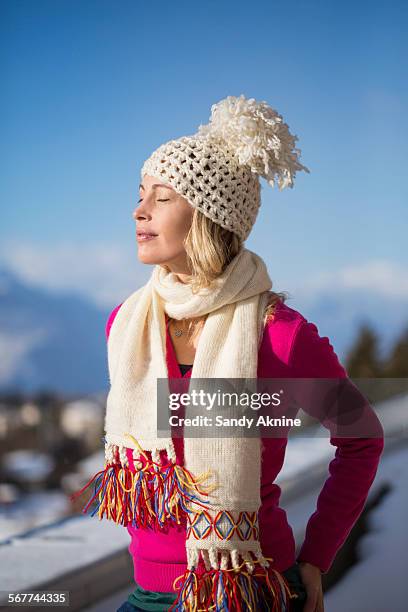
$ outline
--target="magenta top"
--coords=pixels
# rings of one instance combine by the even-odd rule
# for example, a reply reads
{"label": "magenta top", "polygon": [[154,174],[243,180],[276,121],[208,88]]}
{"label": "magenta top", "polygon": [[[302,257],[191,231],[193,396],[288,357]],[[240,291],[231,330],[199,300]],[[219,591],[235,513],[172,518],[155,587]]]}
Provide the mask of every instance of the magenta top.
{"label": "magenta top", "polygon": [[[328,571],[336,555],[362,511],[370,488],[374,479],[384,445],[383,430],[378,421],[381,438],[346,438],[330,437],[330,443],[336,447],[335,456],[328,465],[329,474],[318,496],[316,511],[309,517],[303,543],[297,556],[295,552],[295,539],[284,509],[279,506],[281,488],[274,482],[283,465],[288,438],[263,438],[265,448],[262,454],[261,473],[261,506],[259,512],[259,535],[262,552],[267,557],[273,558],[272,567],[282,572],[298,561],[306,561],[319,567],[324,574]],[[310,322],[299,312],[280,301],[275,311],[275,317],[266,324],[258,356],[258,378],[340,378],[348,376],[327,337],[321,337],[315,324]],[[186,545],[186,524],[184,519],[181,525],[171,524],[167,533],[127,526],[131,541],[128,549],[133,559],[135,581],[144,589],[163,592],[173,592],[173,581],[187,570]],[[169,379],[182,377],[169,331],[167,331],[166,353]],[[183,451],[183,438],[173,437],[176,454],[182,463]],[[121,304],[111,312],[106,325],[106,336],[108,340],[111,325]],[[128,449],[129,467],[134,470],[132,449]],[[161,451],[162,462],[167,463],[166,451]],[[191,377],[191,367],[183,377]]]}

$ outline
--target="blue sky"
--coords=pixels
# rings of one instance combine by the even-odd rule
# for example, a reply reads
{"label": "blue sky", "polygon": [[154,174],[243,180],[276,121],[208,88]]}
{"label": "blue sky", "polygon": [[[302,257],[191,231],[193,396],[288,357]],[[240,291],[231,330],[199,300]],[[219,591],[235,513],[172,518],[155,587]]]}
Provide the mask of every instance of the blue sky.
{"label": "blue sky", "polygon": [[302,161],[312,173],[298,173],[294,189],[278,190],[262,181],[262,209],[246,245],[265,259],[276,289],[296,292],[302,286],[332,284],[338,278],[376,285],[386,278],[392,292],[408,292],[408,286],[401,287],[408,260],[407,233],[407,62],[407,6],[406,2],[262,1],[249,3],[228,1],[153,3],[123,0],[2,0],[0,22],[3,92],[0,103],[3,120],[1,146],[2,179],[0,189],[2,208],[0,261],[28,279],[49,286],[78,288],[103,303],[116,302],[149,276],[151,268],[137,262],[132,211],[137,200],[140,168],[146,157],[164,141],[195,132],[199,124],[208,122],[212,104],[231,94],[265,100],[281,114],[298,140]]}

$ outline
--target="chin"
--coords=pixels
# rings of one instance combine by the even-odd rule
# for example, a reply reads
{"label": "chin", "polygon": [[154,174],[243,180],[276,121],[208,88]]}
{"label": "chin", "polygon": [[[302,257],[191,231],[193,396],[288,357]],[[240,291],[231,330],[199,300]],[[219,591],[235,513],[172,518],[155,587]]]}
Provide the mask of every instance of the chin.
{"label": "chin", "polygon": [[166,261],[166,258],[161,257],[156,253],[153,252],[153,249],[150,253],[148,249],[144,249],[143,247],[138,249],[137,254],[138,258],[141,263],[154,265],[159,264]]}
{"label": "chin", "polygon": [[152,264],[154,265],[159,263],[158,259],[152,255],[142,253],[138,253],[138,258],[141,263],[148,264]]}

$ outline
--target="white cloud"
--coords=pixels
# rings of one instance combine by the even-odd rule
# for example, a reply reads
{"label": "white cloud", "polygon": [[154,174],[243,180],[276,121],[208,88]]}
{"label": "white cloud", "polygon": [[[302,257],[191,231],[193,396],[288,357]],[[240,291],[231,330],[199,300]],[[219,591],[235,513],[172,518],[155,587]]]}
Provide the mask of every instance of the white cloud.
{"label": "white cloud", "polygon": [[151,273],[151,267],[140,263],[137,258],[136,247],[134,252],[119,244],[91,243],[86,244],[67,242],[51,245],[9,241],[7,245],[3,243],[0,248],[0,261],[24,282],[54,291],[71,290],[81,293],[102,307],[112,307],[146,282]]}
{"label": "white cloud", "polygon": [[[61,290],[76,291],[89,298],[102,307],[112,307],[121,301],[136,289],[146,283],[151,274],[152,266],[143,264],[138,260],[136,250],[117,243],[76,244],[72,242],[65,242],[54,245],[17,242],[13,241],[0,246],[0,261],[25,282],[56,291]],[[406,268],[399,264],[388,260],[372,260],[356,265],[349,265],[340,269],[318,273],[306,279],[293,279],[291,286],[296,286],[296,294],[324,291],[338,292],[342,290],[365,289],[389,297],[408,298],[408,276]]]}
{"label": "white cloud", "polygon": [[327,272],[322,273],[302,283],[301,290],[341,290],[364,289],[378,293],[387,297],[400,298],[408,298],[408,275],[406,267],[391,261],[383,260],[374,260],[355,265],[346,266],[337,271]]}

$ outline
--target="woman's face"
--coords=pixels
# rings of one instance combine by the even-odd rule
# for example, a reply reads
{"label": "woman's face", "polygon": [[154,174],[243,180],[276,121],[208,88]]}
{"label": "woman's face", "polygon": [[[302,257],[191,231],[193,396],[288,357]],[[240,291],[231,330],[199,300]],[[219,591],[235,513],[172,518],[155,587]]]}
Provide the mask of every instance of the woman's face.
{"label": "woman's face", "polygon": [[[138,248],[138,257],[141,262],[147,264],[166,264],[173,273],[188,274],[187,257],[183,243],[191,225],[194,208],[168,184],[162,182],[156,178],[146,174],[140,186],[140,198],[132,216],[136,222],[136,237]],[[154,237],[143,237],[143,232],[154,234]]]}

